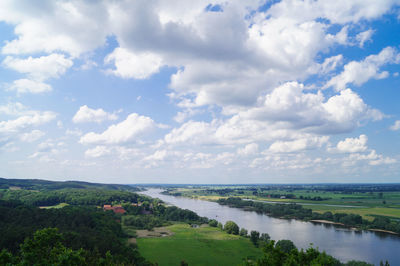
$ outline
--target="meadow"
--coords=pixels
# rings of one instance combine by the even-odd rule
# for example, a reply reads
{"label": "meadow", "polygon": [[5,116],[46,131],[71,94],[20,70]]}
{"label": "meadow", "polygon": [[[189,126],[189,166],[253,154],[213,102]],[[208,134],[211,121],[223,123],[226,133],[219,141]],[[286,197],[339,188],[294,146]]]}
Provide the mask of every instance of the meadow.
{"label": "meadow", "polygon": [[139,250],[143,257],[152,262],[157,262],[159,266],[166,265],[180,265],[181,261],[184,261],[190,265],[241,265],[245,258],[255,259],[262,256],[262,251],[254,246],[248,238],[228,234],[218,228],[207,226],[202,226],[198,228],[193,228],[187,224],[174,224],[165,228],[172,232],[171,236],[151,238],[138,238],[137,242]]}

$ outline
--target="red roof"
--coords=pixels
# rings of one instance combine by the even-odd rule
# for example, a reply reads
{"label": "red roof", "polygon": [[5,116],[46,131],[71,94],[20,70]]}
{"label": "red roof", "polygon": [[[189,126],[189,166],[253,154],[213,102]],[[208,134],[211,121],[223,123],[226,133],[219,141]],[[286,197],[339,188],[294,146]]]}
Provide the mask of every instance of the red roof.
{"label": "red roof", "polygon": [[103,208],[105,211],[110,210],[114,211],[114,213],[118,213],[123,214],[126,212],[122,206],[120,205],[113,206],[109,205],[104,205]]}

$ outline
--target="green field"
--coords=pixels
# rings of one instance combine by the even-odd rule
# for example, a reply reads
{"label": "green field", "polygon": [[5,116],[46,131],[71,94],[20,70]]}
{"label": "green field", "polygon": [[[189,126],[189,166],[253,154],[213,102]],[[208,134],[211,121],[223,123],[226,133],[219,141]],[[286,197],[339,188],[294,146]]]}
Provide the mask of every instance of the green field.
{"label": "green field", "polygon": [[[239,186],[237,187],[230,187],[233,191],[221,195],[219,192],[222,188],[214,189],[211,193],[208,189],[213,187],[199,188],[179,188],[171,193],[179,193],[184,197],[198,198],[204,200],[215,201],[220,198],[237,197],[254,200],[268,201],[290,203],[302,204],[304,208],[312,209],[314,211],[323,213],[330,210],[333,213],[348,213],[359,214],[365,219],[372,220],[377,216],[383,216],[396,219],[400,219],[400,192],[384,192],[380,194],[377,192],[356,192],[349,194],[342,192],[335,192],[321,191],[309,189],[297,190],[274,189],[262,191],[265,196],[257,195],[253,195],[251,191]],[[296,198],[292,199],[270,198],[265,195],[269,194],[293,194]],[[320,197],[325,199],[318,201],[301,199],[300,197]],[[357,208],[349,207],[350,206],[357,206]]]}
{"label": "green field", "polygon": [[62,208],[69,205],[70,204],[64,203],[59,203],[59,204],[52,206],[42,206],[39,208],[44,209],[51,209],[53,208],[57,209]]}
{"label": "green field", "polygon": [[217,228],[207,226],[198,228],[192,228],[186,224],[176,224],[166,228],[173,232],[173,236],[154,238],[138,238],[137,242],[140,252],[144,257],[152,262],[157,262],[159,266],[166,265],[179,265],[182,259],[190,265],[241,265],[245,257],[254,259],[262,255],[261,249],[257,248],[246,238],[234,235],[230,235]]}

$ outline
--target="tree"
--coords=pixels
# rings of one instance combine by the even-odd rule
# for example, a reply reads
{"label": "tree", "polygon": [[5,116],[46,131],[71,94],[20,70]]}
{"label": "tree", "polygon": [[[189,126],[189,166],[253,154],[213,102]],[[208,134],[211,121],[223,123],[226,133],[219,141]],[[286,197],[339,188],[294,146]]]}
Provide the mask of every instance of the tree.
{"label": "tree", "polygon": [[212,219],[209,221],[209,225],[212,227],[217,227],[218,225],[218,221],[214,219]]}
{"label": "tree", "polygon": [[251,231],[250,234],[250,239],[252,243],[256,246],[258,246],[258,242],[260,234],[258,231]]}
{"label": "tree", "polygon": [[223,230],[223,226],[222,223],[219,222],[217,226],[219,229]]}
{"label": "tree", "polygon": [[266,242],[267,242],[271,239],[268,233],[262,233],[260,237],[260,240]]}
{"label": "tree", "polygon": [[228,234],[232,234],[237,235],[239,234],[239,228],[237,224],[235,222],[231,221],[227,221],[225,224],[224,229]]}
{"label": "tree", "polygon": [[22,265],[86,265],[85,259],[83,256],[83,250],[75,251],[67,248],[61,243],[62,239],[62,235],[58,233],[58,228],[46,228],[41,230],[36,231],[32,239],[26,239],[22,245],[21,243],[21,253]]}
{"label": "tree", "polygon": [[245,228],[241,228],[240,231],[239,235],[242,236],[247,237],[248,232]]}
{"label": "tree", "polygon": [[0,253],[0,265],[12,265],[16,264],[16,258],[14,258],[12,254],[5,249],[2,249]]}
{"label": "tree", "polygon": [[290,253],[291,250],[296,249],[296,247],[292,241],[290,240],[279,240],[278,242],[277,240],[276,247],[280,248],[283,252],[288,253]]}

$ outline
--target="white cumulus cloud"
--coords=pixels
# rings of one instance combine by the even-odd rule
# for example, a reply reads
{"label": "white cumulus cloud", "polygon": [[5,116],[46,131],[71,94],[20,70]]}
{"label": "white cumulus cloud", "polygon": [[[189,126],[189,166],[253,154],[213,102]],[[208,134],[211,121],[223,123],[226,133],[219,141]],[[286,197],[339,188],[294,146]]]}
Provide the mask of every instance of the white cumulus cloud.
{"label": "white cumulus cloud", "polygon": [[156,127],[155,122],[149,117],[145,116],[141,116],[135,113],[132,113],[123,121],[117,124],[112,125],[102,133],[98,133],[90,132],[86,134],[80,138],[80,143],[85,144],[117,144],[129,142],[134,142],[138,136],[142,135]]}
{"label": "white cumulus cloud", "polygon": [[80,123],[91,122],[100,123],[107,120],[114,120],[118,119],[117,115],[115,114],[111,114],[106,112],[102,109],[101,108],[97,109],[92,109],[87,106],[88,105],[84,105],[80,107],[80,108],[74,116],[72,120],[75,123]]}
{"label": "white cumulus cloud", "polygon": [[162,65],[162,59],[157,55],[153,53],[138,53],[138,54],[130,52],[126,49],[121,48],[117,48],[105,58],[105,63],[114,63],[116,69],[109,69],[108,72],[120,77],[125,78],[145,79],[150,77],[152,74],[157,73]]}
{"label": "white cumulus cloud", "polygon": [[351,153],[362,152],[366,151],[368,147],[367,146],[368,137],[364,134],[359,136],[359,138],[346,138],[345,140],[341,141],[338,142],[336,147],[339,152]]}
{"label": "white cumulus cloud", "polygon": [[15,91],[19,94],[30,93],[35,94],[47,92],[52,91],[52,87],[48,84],[41,82],[28,79],[19,79],[19,80],[12,81],[14,82],[6,89],[10,90]]}
{"label": "white cumulus cloud", "polygon": [[380,67],[386,64],[393,63],[400,63],[400,55],[397,50],[391,47],[385,47],[379,54],[367,56],[364,60],[360,61],[352,61],[346,64],[344,68],[343,72],[329,80],[325,86],[325,88],[331,87],[331,86],[338,90],[344,90],[348,84],[352,83],[358,86],[363,84],[372,78],[375,79],[382,79],[388,77],[389,73],[386,71],[380,71]]}

